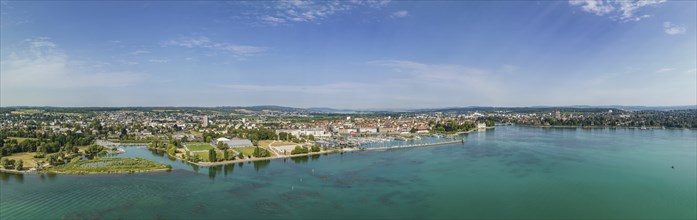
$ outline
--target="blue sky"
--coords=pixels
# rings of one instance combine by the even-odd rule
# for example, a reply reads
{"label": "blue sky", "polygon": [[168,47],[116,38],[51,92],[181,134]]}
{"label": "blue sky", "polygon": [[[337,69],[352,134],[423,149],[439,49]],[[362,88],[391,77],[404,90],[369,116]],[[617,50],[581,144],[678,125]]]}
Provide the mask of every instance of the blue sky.
{"label": "blue sky", "polygon": [[697,105],[697,3],[693,1],[573,1],[407,1],[365,1],[191,2],[181,1],[133,2],[94,2],[2,1],[0,19],[0,105],[101,106],[224,106],[279,105],[300,107],[373,108],[413,108],[480,105],[493,106],[574,105]]}

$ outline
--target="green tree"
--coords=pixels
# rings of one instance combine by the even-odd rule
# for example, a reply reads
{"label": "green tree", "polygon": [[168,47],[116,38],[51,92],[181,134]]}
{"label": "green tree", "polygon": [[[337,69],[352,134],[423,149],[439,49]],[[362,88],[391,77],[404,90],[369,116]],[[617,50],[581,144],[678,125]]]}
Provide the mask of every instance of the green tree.
{"label": "green tree", "polygon": [[299,146],[296,146],[291,152],[292,155],[299,154],[305,154],[309,152],[307,148]]}
{"label": "green tree", "polygon": [[6,169],[14,169],[15,165],[15,160],[11,159],[3,158],[1,163],[2,163],[2,167]]}
{"label": "green tree", "polygon": [[258,147],[256,147],[253,153],[253,156],[256,157],[267,157],[271,156],[270,152],[268,150]]}
{"label": "green tree", "polygon": [[288,136],[289,134],[285,132],[279,132],[278,136],[280,140],[288,140]]}
{"label": "green tree", "polygon": [[16,170],[22,170],[23,168],[23,160],[21,159],[20,158],[17,162],[16,166]]}
{"label": "green tree", "polygon": [[93,144],[89,146],[88,149],[85,150],[85,154],[90,157],[93,157],[102,152],[102,151],[106,149],[102,146],[94,144]]}
{"label": "green tree", "polygon": [[213,149],[209,149],[209,161],[211,162],[215,162],[216,160],[216,151]]}
{"label": "green tree", "polygon": [[197,163],[201,161],[201,156],[200,158],[199,154],[195,154],[191,157],[191,161],[195,163]]}
{"label": "green tree", "polygon": [[166,151],[169,155],[174,156],[175,156],[177,147],[173,144],[168,144]]}
{"label": "green tree", "polygon": [[220,150],[224,150],[228,148],[228,145],[227,144],[222,142],[218,142],[216,146],[216,148],[218,148]]}
{"label": "green tree", "polygon": [[57,154],[57,153],[55,154],[51,154],[48,158],[48,160],[47,158],[49,164],[53,166],[57,165],[62,164],[62,162],[59,158]]}

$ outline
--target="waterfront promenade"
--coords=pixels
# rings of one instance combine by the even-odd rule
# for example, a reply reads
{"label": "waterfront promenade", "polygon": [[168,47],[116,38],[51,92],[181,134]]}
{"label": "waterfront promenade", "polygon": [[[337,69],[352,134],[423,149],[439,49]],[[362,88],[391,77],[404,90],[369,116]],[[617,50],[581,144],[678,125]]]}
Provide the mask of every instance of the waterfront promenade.
{"label": "waterfront promenade", "polygon": [[188,161],[184,160],[186,162],[200,166],[213,166],[231,164],[246,162],[268,160],[297,157],[316,155],[325,154],[330,154],[346,152],[363,151],[372,151],[387,150],[396,149],[411,148],[433,146],[444,145],[449,144],[464,143],[464,138],[459,140],[453,140],[440,142],[402,145],[391,146],[370,148],[359,148],[355,147],[351,148],[344,148],[332,150],[316,152],[311,152],[306,154],[284,155],[280,154],[271,157],[253,158],[240,159],[236,160],[231,160],[219,162],[201,162],[195,163]]}

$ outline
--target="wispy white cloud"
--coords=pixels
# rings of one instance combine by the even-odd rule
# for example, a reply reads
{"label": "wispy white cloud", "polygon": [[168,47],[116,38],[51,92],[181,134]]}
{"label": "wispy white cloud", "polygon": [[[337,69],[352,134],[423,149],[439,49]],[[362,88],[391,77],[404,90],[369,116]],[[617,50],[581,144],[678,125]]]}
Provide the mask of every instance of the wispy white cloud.
{"label": "wispy white cloud", "polygon": [[408,11],[404,10],[400,10],[402,11],[397,11],[392,13],[391,17],[396,18],[400,18],[407,17],[409,15]]}
{"label": "wispy white cloud", "polygon": [[[307,84],[270,84],[236,83],[217,86],[224,91],[255,96],[273,97],[265,100],[284,104],[288,100],[294,100],[295,105],[313,106],[322,103],[333,106],[350,107],[390,106],[395,107],[417,107],[455,105],[462,103],[493,104],[505,96],[499,81],[498,72],[482,69],[458,65],[442,64],[431,64],[419,62],[402,60],[379,60],[366,62],[367,67],[372,67],[376,74],[390,74],[396,76],[373,81],[348,81]],[[469,96],[463,94],[478,94],[475,96]]]}
{"label": "wispy white cloud", "polygon": [[131,54],[136,55],[147,54],[152,52],[145,50],[134,50],[136,51],[131,52]]}
{"label": "wispy white cloud", "polygon": [[223,42],[212,42],[209,38],[205,37],[185,37],[177,39],[169,40],[160,44],[163,46],[177,46],[189,48],[203,48],[215,50],[222,51],[232,54],[237,57],[244,57],[260,55],[264,52],[268,51],[268,47],[262,47],[246,45],[242,45],[234,44]]}
{"label": "wispy white cloud", "polygon": [[49,38],[42,37],[38,38],[26,39],[23,41],[29,43],[30,49],[34,52],[38,52],[42,50],[51,51],[53,51],[57,47],[55,43],[51,42]]}
{"label": "wispy white cloud", "polygon": [[253,10],[248,17],[257,21],[261,24],[272,25],[276,25],[292,23],[317,22],[342,12],[363,8],[383,8],[391,2],[388,0],[359,0],[341,1],[337,0],[329,1],[316,1],[294,0],[285,0],[283,1],[274,1],[267,4],[259,5],[254,5],[260,7]]}
{"label": "wispy white cloud", "polygon": [[148,62],[153,63],[167,63],[170,61],[166,59],[149,59]]}
{"label": "wispy white cloud", "polygon": [[569,0],[569,4],[572,6],[579,6],[583,11],[595,14],[599,16],[603,16],[608,15],[611,19],[624,22],[629,21],[638,21],[644,18],[650,17],[652,15],[644,14],[636,14],[640,9],[649,6],[657,6],[667,1],[665,0]]}
{"label": "wispy white cloud", "polygon": [[48,38],[34,38],[23,41],[27,46],[25,51],[13,51],[7,58],[0,61],[1,77],[1,84],[3,89],[14,88],[75,88],[98,87],[115,87],[133,85],[145,81],[148,76],[140,73],[124,71],[106,71],[100,68],[108,65],[108,63],[73,59]]}
{"label": "wispy white cloud", "polygon": [[16,26],[32,23],[32,18],[31,14],[24,10],[18,8],[13,4],[22,3],[20,2],[4,1],[0,1],[0,22],[0,29],[3,29],[7,27]]}
{"label": "wispy white cloud", "polygon": [[656,73],[659,73],[670,72],[675,70],[675,68],[669,68],[665,67],[667,68],[661,68],[657,70],[656,69]]}
{"label": "wispy white cloud", "polygon": [[664,28],[665,33],[671,35],[683,34],[686,32],[686,28],[685,26],[672,24],[671,22],[664,22],[663,26]]}
{"label": "wispy white cloud", "polygon": [[373,84],[359,83],[344,82],[342,83],[333,83],[314,85],[264,85],[242,84],[232,84],[218,85],[225,88],[254,92],[283,92],[317,94],[334,94],[349,93],[358,90],[371,90],[378,89],[379,86]]}
{"label": "wispy white cloud", "polygon": [[124,60],[120,60],[121,63],[125,65],[138,65],[139,63],[140,62],[132,61]]}
{"label": "wispy white cloud", "polygon": [[458,91],[467,91],[471,92],[475,91],[482,92],[488,97],[492,97],[499,94],[497,82],[498,78],[497,74],[489,70],[458,65],[442,64],[429,64],[411,61],[399,60],[380,60],[367,62],[368,64],[373,65],[391,68],[393,71],[407,74],[407,80],[417,84],[427,84],[436,88],[447,89]]}
{"label": "wispy white cloud", "polygon": [[604,1],[600,0],[570,0],[569,3],[573,6],[581,6],[582,10],[591,13],[593,13],[600,16],[607,14],[614,11],[615,7],[609,2]]}

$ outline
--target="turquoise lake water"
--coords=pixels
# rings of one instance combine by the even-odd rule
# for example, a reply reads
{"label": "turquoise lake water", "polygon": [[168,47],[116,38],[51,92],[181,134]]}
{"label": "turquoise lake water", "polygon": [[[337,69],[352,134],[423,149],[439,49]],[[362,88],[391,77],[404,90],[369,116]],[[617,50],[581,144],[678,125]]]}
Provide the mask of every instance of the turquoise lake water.
{"label": "turquoise lake water", "polygon": [[670,129],[641,130],[637,129],[559,129],[504,126],[495,129],[463,135],[466,143],[382,151],[367,151],[211,167],[196,167],[152,153],[143,147],[125,147],[127,152],[117,157],[142,157],[174,166],[173,171],[140,174],[92,175],[26,175],[0,174],[0,219],[87,218],[139,218],[192,219],[237,218],[241,219],[328,218],[372,219],[379,218],[515,218],[654,219],[697,218],[697,130]]}

